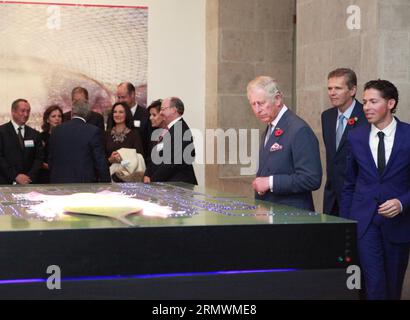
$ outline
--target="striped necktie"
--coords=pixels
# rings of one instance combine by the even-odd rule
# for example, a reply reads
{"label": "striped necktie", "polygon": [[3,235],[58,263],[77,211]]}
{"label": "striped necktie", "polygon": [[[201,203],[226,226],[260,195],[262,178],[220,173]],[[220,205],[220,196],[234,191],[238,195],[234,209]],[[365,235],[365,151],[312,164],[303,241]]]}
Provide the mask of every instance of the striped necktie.
{"label": "striped necktie", "polygon": [[338,148],[343,135],[344,127],[344,120],[345,118],[343,114],[342,113],[339,117],[338,128],[337,126],[336,135],[336,151]]}

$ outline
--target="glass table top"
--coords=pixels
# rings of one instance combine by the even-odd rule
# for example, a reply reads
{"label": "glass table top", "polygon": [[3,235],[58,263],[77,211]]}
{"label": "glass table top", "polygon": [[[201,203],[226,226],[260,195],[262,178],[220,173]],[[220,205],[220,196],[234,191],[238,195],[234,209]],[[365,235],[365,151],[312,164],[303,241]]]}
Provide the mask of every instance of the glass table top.
{"label": "glass table top", "polygon": [[168,184],[160,183],[149,184],[135,183],[126,183],[114,184],[78,184],[56,185],[0,186],[0,232],[10,231],[100,228],[157,227],[190,226],[209,226],[267,224],[306,224],[351,223],[351,221],[332,216],[326,215],[221,192],[208,188],[179,183]]}

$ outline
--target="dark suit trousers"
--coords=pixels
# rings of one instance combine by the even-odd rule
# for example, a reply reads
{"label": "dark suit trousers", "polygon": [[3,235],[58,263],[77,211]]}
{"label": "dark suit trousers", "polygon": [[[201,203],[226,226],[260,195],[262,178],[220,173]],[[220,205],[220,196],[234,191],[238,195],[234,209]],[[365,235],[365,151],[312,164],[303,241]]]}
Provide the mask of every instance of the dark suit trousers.
{"label": "dark suit trousers", "polygon": [[358,242],[359,256],[364,279],[367,299],[372,300],[399,300],[401,296],[402,287],[408,263],[410,243],[400,244],[392,243],[385,238],[382,231],[381,224],[381,220],[377,213],[365,234]]}

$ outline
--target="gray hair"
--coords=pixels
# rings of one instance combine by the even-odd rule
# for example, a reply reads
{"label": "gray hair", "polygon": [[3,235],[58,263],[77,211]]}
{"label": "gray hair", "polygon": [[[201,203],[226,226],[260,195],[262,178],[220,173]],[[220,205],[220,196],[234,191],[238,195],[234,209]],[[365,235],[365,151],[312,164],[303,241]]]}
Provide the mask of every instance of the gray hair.
{"label": "gray hair", "polygon": [[72,114],[79,117],[86,118],[90,112],[90,106],[88,102],[84,101],[78,101],[74,103],[72,107]]}
{"label": "gray hair", "polygon": [[184,113],[184,108],[185,110],[182,100],[176,97],[171,97],[170,99],[170,103],[171,107],[175,107],[178,113],[178,114],[182,116]]}
{"label": "gray hair", "polygon": [[257,88],[261,89],[265,91],[267,96],[272,99],[278,93],[282,95],[281,91],[279,89],[277,81],[271,77],[267,76],[259,76],[254,79],[250,81],[247,87],[247,91],[248,93],[254,89]]}

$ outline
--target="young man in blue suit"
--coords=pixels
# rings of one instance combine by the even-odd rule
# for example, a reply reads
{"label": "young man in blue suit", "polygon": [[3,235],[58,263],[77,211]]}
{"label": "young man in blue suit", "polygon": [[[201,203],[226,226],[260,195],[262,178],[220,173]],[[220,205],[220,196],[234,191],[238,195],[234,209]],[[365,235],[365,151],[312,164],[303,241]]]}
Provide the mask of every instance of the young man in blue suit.
{"label": "young man in blue suit", "polygon": [[261,143],[259,155],[259,168],[255,179],[252,184],[257,199],[263,200],[309,210],[314,210],[312,195],[312,191],[318,189],[321,184],[322,172],[318,141],[309,125],[287,108],[283,102],[283,96],[279,89],[276,81],[272,77],[260,76],[248,83],[247,92],[248,100],[256,117],[268,126]]}
{"label": "young man in blue suit", "polygon": [[400,121],[393,116],[398,102],[398,92],[396,87],[387,80],[372,80],[365,85],[363,102],[365,115],[369,124],[356,128],[349,133],[348,140],[350,147],[345,183],[342,195],[341,216],[357,221],[358,243],[358,252],[363,273],[367,299],[400,299],[402,287],[409,258],[410,234],[410,125]]}
{"label": "young man in blue suit", "polygon": [[326,183],[324,189],[323,212],[327,214],[338,216],[346,166],[346,161],[348,150],[348,146],[346,142],[348,132],[354,128],[367,122],[363,112],[363,105],[355,99],[357,88],[357,76],[353,70],[345,68],[339,68],[332,71],[328,74],[328,95],[332,107],[324,111],[321,116],[322,131],[326,152]]}

